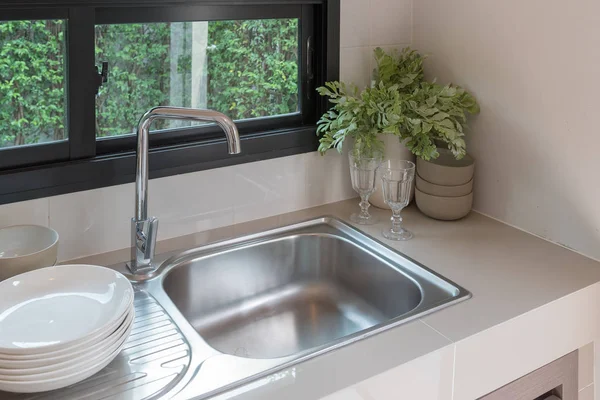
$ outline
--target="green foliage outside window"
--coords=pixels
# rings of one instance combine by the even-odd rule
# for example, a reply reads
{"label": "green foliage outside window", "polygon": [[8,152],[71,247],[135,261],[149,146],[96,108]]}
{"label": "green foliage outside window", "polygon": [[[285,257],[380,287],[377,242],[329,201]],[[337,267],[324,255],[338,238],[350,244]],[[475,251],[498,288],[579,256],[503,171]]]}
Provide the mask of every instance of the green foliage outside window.
{"label": "green foliage outside window", "polygon": [[209,27],[208,65],[209,79],[208,107],[227,114],[235,119],[241,119],[298,112],[298,24],[296,19],[274,19],[253,21],[230,21],[210,22]]}
{"label": "green foliage outside window", "polygon": [[[222,112],[237,120],[242,119],[298,112],[298,21],[294,19],[272,19],[274,20],[216,21],[208,23],[206,98],[208,107]],[[183,51],[175,57],[173,50],[173,23],[100,25],[96,27],[96,60],[110,62],[109,82],[102,87],[96,100],[96,135],[102,137],[132,133],[141,115],[151,107],[163,105],[191,106],[191,22],[180,24],[183,33],[178,44]],[[65,139],[65,39],[63,21],[0,21],[0,147],[37,143]],[[174,79],[179,79],[181,92],[176,99],[171,98]],[[155,121],[153,129],[169,128],[169,121]]]}
{"label": "green foliage outside window", "polygon": [[0,22],[0,147],[29,144],[65,139],[64,48],[64,22],[59,20],[39,21],[24,21]]}
{"label": "green foliage outside window", "polygon": [[[96,60],[108,61],[110,65],[108,83],[102,87],[96,100],[96,134],[100,137],[111,136],[133,132],[142,114],[153,106],[165,105],[169,97],[169,61],[170,29],[168,24],[124,24],[120,25],[97,25],[96,30]],[[154,129],[164,128],[165,121],[156,121],[153,125]]]}

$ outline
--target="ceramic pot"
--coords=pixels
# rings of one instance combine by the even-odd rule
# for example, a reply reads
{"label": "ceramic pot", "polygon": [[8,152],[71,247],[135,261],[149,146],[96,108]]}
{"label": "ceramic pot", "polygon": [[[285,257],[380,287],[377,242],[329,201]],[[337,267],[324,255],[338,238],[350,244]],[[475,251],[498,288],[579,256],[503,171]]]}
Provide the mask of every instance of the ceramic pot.
{"label": "ceramic pot", "polygon": [[422,213],[432,218],[447,221],[458,220],[468,215],[471,210],[473,202],[473,194],[472,192],[464,196],[454,197],[446,197],[434,196],[423,192],[416,188],[416,202],[417,206]]}
{"label": "ceramic pot", "polygon": [[416,188],[422,192],[430,195],[444,197],[456,197],[465,196],[472,192],[473,188],[473,179],[466,183],[467,184],[453,186],[441,185],[437,185],[429,182],[422,178],[416,173],[415,179],[416,183]]}
{"label": "ceramic pot", "polygon": [[416,200],[417,206],[422,213],[435,219],[444,220],[454,220],[462,218],[470,212],[473,201],[473,195],[472,191],[475,162],[469,154],[457,161],[449,149],[438,149],[439,158],[428,161],[417,159],[417,187]]}
{"label": "ceramic pot", "polygon": [[475,164],[475,160],[468,154],[460,160],[456,160],[451,151],[447,149],[438,149],[439,158],[428,161],[419,158],[416,163],[417,173],[421,178],[430,183],[435,185],[450,186],[458,186],[467,184],[473,179]]}
{"label": "ceramic pot", "polygon": [[[400,141],[398,137],[389,134],[387,135],[380,135],[380,139],[384,142],[384,159],[393,159],[406,160],[415,162],[415,157]],[[369,201],[373,206],[380,208],[389,210],[390,208],[385,202],[383,198],[383,191],[382,187],[381,174],[378,172],[376,180],[376,191],[370,196]],[[410,198],[412,202],[414,195],[414,181],[413,179]]]}

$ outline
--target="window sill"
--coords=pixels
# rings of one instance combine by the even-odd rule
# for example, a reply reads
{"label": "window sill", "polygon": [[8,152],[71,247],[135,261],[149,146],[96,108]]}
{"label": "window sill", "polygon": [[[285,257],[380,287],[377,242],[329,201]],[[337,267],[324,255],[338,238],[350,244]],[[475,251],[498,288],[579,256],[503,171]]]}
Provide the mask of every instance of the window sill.
{"label": "window sill", "polygon": [[[225,138],[191,145],[155,148],[150,151],[150,179],[217,168],[315,151],[317,146],[316,126],[309,126],[298,129],[273,131],[243,136],[242,141],[242,154],[233,156],[228,155]],[[0,172],[0,204],[9,203],[128,183],[135,181],[135,152],[128,152],[113,155],[41,166],[9,170]],[[124,174],[118,171],[131,171]]]}

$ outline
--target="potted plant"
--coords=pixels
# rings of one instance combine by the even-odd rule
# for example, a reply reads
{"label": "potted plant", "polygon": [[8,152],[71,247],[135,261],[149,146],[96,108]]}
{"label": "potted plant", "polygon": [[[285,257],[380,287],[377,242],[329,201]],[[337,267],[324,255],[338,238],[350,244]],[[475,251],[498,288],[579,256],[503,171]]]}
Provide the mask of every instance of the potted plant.
{"label": "potted plant", "polygon": [[353,153],[369,155],[374,151],[385,151],[381,135],[394,135],[398,140],[398,144],[404,146],[413,154],[423,160],[435,159],[439,156],[438,145],[446,146],[456,159],[461,159],[466,155],[465,130],[468,114],[475,114],[479,112],[479,107],[474,97],[461,87],[452,84],[442,85],[424,80],[423,63],[424,57],[414,50],[406,48],[399,52],[387,53],[378,47],[374,52],[377,67],[371,87],[359,92],[356,86],[338,82],[329,82],[317,89],[320,95],[328,97],[333,107],[320,118],[317,133],[320,137],[319,151],[323,153],[333,148],[342,151],[344,141],[350,138],[354,140]]}

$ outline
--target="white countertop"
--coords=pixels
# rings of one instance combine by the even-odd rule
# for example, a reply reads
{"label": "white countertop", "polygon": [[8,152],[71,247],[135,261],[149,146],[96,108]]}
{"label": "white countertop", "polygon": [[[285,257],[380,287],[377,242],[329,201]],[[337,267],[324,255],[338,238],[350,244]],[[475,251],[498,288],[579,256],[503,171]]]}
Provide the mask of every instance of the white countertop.
{"label": "white countertop", "polygon": [[[372,226],[354,226],[467,289],[474,295],[471,299],[436,312],[420,320],[411,322],[308,361],[232,391],[217,398],[307,400],[320,398],[413,360],[467,339],[522,315],[600,282],[600,263],[569,250],[474,212],[460,221],[448,222],[437,221],[424,216],[413,206],[403,211],[404,225],[414,233],[414,239],[406,242],[393,242],[383,238],[379,232],[389,223],[390,211],[370,209],[382,222]],[[359,207],[354,199],[304,210],[160,242],[157,251],[162,252],[204,244],[232,237],[285,225],[317,216],[332,215],[348,222],[348,215]],[[128,248],[120,251],[76,260],[81,262],[107,265],[125,260],[129,253]],[[468,397],[487,388],[481,385],[477,390],[465,390],[464,399]],[[595,325],[584,337],[596,337]]]}

